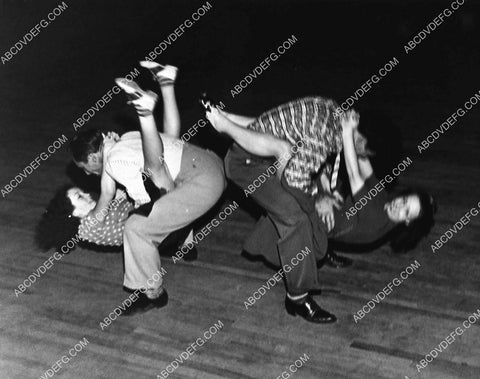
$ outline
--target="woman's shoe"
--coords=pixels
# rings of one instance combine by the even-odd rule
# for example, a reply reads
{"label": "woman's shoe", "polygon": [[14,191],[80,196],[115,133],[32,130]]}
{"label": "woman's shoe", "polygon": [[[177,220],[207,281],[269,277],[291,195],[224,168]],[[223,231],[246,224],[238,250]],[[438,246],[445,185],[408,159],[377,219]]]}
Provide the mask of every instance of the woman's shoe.
{"label": "woman's shoe", "polygon": [[325,259],[325,263],[332,267],[337,268],[342,268],[351,266],[353,262],[353,260],[349,258],[342,256],[337,255],[337,254],[332,251],[327,251],[327,253],[324,259]]}
{"label": "woman's shoe", "polygon": [[205,111],[210,112],[212,106],[218,108],[218,104],[210,98],[208,94],[206,92],[202,92],[200,96],[199,101],[200,105],[202,106]]}
{"label": "woman's shoe", "polygon": [[116,78],[115,81],[118,86],[119,87],[125,92],[129,100],[134,100],[138,99],[147,93],[141,89],[136,82],[132,81],[129,81],[124,78]]}
{"label": "woman's shoe", "polygon": [[293,316],[299,315],[309,322],[318,323],[332,323],[336,321],[336,317],[334,315],[323,309],[318,305],[310,295],[307,295],[305,298],[298,302],[292,300],[287,297],[285,299],[285,307],[288,313]]}
{"label": "woman's shoe", "polygon": [[148,69],[152,73],[153,77],[161,86],[168,85],[173,85],[176,79],[178,71],[177,67],[171,65],[167,65],[163,66],[155,62],[151,61],[140,61],[139,64],[143,67]]}

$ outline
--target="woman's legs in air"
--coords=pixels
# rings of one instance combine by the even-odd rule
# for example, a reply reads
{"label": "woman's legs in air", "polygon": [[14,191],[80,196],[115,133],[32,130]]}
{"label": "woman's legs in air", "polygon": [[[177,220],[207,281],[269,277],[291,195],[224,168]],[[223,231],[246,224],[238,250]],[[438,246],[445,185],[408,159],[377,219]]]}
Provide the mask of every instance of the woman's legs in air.
{"label": "woman's legs in air", "polygon": [[[265,157],[273,156],[279,161],[287,163],[291,155],[291,147],[290,143],[272,135],[262,133],[248,129],[236,123],[224,115],[216,108],[212,106],[211,111],[206,113],[208,119],[217,131],[227,134],[239,145],[248,152],[255,155]],[[281,166],[277,172],[280,176],[284,167]]]}

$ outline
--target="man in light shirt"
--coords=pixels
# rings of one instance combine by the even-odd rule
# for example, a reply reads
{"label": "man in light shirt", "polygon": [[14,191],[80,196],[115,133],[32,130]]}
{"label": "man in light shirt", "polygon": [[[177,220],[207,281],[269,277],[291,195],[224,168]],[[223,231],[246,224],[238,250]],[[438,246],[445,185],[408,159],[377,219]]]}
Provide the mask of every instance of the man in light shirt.
{"label": "man in light shirt", "polygon": [[[149,69],[160,86],[164,106],[163,133],[159,133],[152,113],[158,96],[150,91],[144,92],[134,83],[118,78],[117,83],[129,96],[138,113],[141,128],[141,132],[130,132],[125,134],[117,141],[108,140],[104,146],[103,135],[98,131],[81,131],[71,143],[71,149],[75,164],[89,174],[101,175],[101,195],[96,207],[91,213],[97,213],[107,205],[114,196],[117,183],[122,184],[140,212],[131,215],[125,224],[124,237],[125,269],[124,286],[129,291],[142,290],[142,296],[122,314],[127,314],[165,306],[168,300],[168,296],[162,285],[161,264],[157,246],[171,233],[185,227],[204,214],[213,207],[220,197],[226,186],[222,160],[212,152],[178,140],[180,133],[180,120],[173,87],[177,71],[173,66],[161,66],[153,62],[141,62],[141,65]],[[163,189],[166,193],[158,199],[152,200],[143,183],[143,176],[146,171],[152,172],[151,180],[158,189]]]}

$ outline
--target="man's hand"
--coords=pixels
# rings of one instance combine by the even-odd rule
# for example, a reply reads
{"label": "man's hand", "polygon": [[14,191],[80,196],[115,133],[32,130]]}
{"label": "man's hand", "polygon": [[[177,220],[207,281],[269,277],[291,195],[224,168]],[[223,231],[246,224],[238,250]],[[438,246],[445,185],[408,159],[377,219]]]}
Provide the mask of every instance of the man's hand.
{"label": "man's hand", "polygon": [[318,198],[315,203],[315,209],[316,207],[317,214],[322,221],[327,227],[327,231],[329,232],[333,229],[335,225],[334,212],[334,207],[340,210],[341,208],[341,202],[337,199],[328,195],[325,195]]}

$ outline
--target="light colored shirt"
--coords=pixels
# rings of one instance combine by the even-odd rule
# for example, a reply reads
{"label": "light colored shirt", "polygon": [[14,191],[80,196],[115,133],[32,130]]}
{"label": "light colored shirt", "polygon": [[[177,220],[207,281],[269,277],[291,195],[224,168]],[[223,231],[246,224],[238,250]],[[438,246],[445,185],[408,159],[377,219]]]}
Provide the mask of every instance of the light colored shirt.
{"label": "light colored shirt", "polygon": [[[117,182],[125,186],[128,194],[135,202],[137,206],[150,202],[151,200],[145,188],[142,174],[145,175],[144,164],[144,158],[142,146],[142,141],[140,132],[134,131],[123,134],[119,141],[114,145],[108,153],[104,162],[107,173]],[[163,146],[164,163],[167,167],[173,180],[178,176],[180,170],[183,146],[179,139],[174,138],[163,133],[159,133]]]}

